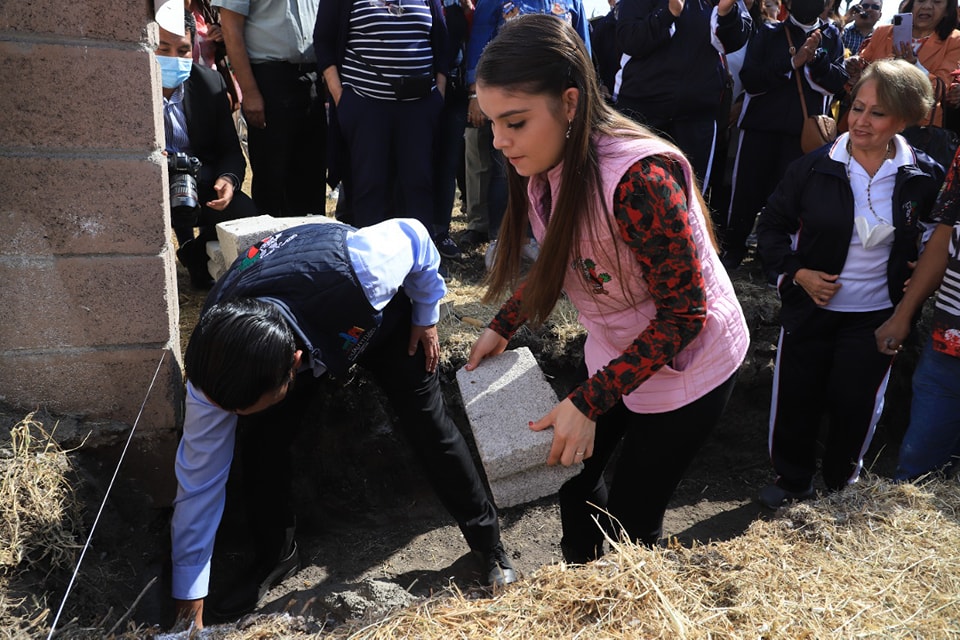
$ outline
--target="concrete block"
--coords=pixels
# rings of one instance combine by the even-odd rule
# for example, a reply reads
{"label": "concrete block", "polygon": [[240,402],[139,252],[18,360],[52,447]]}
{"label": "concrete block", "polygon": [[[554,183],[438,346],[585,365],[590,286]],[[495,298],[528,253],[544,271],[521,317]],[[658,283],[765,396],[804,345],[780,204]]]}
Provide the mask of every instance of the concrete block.
{"label": "concrete block", "polygon": [[580,471],[582,464],[565,467],[548,467],[545,462],[551,446],[553,430],[535,432],[529,429],[528,422],[545,416],[559,401],[543,374],[529,348],[523,347],[486,359],[474,372],[461,369],[457,372],[458,384],[480,457],[497,506],[506,507],[527,502],[556,493],[562,483]]}
{"label": "concrete block", "polygon": [[323,215],[313,215],[309,216],[276,218],[268,215],[263,215],[221,222],[217,226],[217,233],[224,262],[226,266],[231,265],[242,252],[257,242],[279,231],[304,224],[313,223],[336,222],[334,218]]}
{"label": "concrete block", "polygon": [[168,244],[170,235],[164,205],[166,195],[159,153],[137,159],[93,157],[0,157],[0,228],[5,241],[0,244],[0,255],[34,256],[68,254],[157,254]]}
{"label": "concrete block", "polygon": [[[5,147],[55,150],[59,153],[70,150],[98,151],[116,154],[118,150],[136,150],[148,153],[163,147],[162,109],[155,106],[155,99],[159,94],[159,70],[152,53],[144,49],[126,49],[102,46],[84,46],[5,41],[0,40],[0,87],[17,89],[0,91],[0,113],[5,114],[0,127],[0,139]],[[95,190],[100,187],[94,182],[90,187]]]}
{"label": "concrete block", "polygon": [[208,259],[208,269],[210,274],[215,280],[225,273],[227,265],[222,252],[219,241],[210,241],[206,243],[206,251]]}
{"label": "concrete block", "polygon": [[82,2],[65,2],[61,0],[33,0],[29,2],[0,2],[0,31],[9,31],[27,38],[36,34],[63,36],[71,38],[96,39],[113,42],[140,43],[146,41],[149,21],[154,19],[147,3],[125,2],[111,2],[107,0],[90,0]]}
{"label": "concrete block", "polygon": [[16,408],[31,410],[41,407],[55,414],[74,414],[86,417],[95,417],[133,424],[162,354],[165,353],[161,370],[145,407],[138,432],[173,429],[180,423],[184,391],[179,352],[169,348],[134,347],[129,349],[77,350],[53,350],[43,353],[20,354],[0,351],[0,400]]}
{"label": "concrete block", "polygon": [[0,314],[0,344],[4,350],[41,350],[72,347],[81,348],[143,344],[168,344],[178,333],[175,314],[165,313],[169,300],[169,253],[153,256],[78,257],[35,259],[0,258],[0,282],[4,282],[4,304]]}

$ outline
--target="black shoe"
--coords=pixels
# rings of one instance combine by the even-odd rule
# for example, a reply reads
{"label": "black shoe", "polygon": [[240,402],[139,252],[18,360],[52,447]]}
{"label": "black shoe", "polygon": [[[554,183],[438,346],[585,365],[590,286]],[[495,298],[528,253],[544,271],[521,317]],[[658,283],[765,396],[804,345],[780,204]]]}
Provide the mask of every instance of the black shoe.
{"label": "black shoe", "polygon": [[255,609],[269,590],[295,574],[300,570],[301,566],[298,546],[294,543],[292,551],[276,565],[270,568],[256,567],[252,569],[245,575],[239,578],[221,598],[211,605],[211,611],[217,618],[227,620],[234,620]]}
{"label": "black shoe", "polygon": [[805,500],[814,496],[814,490],[812,484],[807,488],[801,491],[789,491],[775,484],[771,484],[764,487],[759,493],[758,500],[765,507],[772,510],[777,510],[788,502],[795,501]]}
{"label": "black shoe", "polygon": [[180,246],[176,253],[178,259],[189,273],[191,285],[199,290],[208,290],[213,286],[214,282],[207,267],[206,242],[198,239],[193,239],[186,242]]}
{"label": "black shoe", "polygon": [[460,234],[458,241],[461,246],[468,247],[474,246],[485,243],[489,241],[488,233],[473,229],[468,229]]}
{"label": "black shoe", "polygon": [[498,543],[494,548],[486,552],[478,551],[474,552],[480,559],[485,577],[485,585],[492,587],[502,587],[517,581],[517,576],[515,570],[507,557],[506,553],[501,543]]}
{"label": "black shoe", "polygon": [[437,235],[434,241],[440,255],[444,258],[454,260],[459,260],[462,256],[461,250],[447,232]]}
{"label": "black shoe", "polygon": [[585,551],[565,541],[561,540],[560,546],[564,561],[568,564],[586,564],[595,560],[603,555],[603,545],[602,541],[589,551]]}

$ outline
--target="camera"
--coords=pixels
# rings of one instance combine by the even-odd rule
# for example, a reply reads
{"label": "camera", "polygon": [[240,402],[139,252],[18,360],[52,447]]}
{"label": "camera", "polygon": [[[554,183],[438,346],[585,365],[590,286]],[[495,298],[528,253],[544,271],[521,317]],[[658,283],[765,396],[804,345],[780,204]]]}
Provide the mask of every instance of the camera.
{"label": "camera", "polygon": [[854,5],[850,10],[851,15],[855,16],[860,15],[863,13],[863,8],[859,5]]}
{"label": "camera", "polygon": [[182,152],[167,155],[169,182],[169,193],[172,221],[174,226],[195,226],[198,218],[199,208],[197,180],[201,166],[201,161],[197,158]]}

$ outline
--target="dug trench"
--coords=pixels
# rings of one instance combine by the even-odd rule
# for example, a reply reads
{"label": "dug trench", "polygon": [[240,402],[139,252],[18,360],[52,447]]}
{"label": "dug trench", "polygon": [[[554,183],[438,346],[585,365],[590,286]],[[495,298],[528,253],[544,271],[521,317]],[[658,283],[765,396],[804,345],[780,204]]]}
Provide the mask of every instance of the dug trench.
{"label": "dug trench", "polygon": [[[455,524],[434,496],[409,445],[393,433],[390,411],[373,384],[360,373],[350,384],[331,384],[310,409],[293,452],[297,479],[294,494],[303,569],[267,594],[258,610],[265,613],[290,611],[332,628],[348,618],[371,617],[452,586],[466,592],[479,589],[480,572]],[[174,490],[172,469],[176,438],[133,445],[124,458],[61,618],[77,628],[109,629],[116,624],[166,628],[171,624],[169,521]],[[778,333],[776,293],[765,286],[761,270],[749,262],[734,275],[737,292],[751,330],[752,344],[724,417],[698,455],[672,498],[663,533],[683,544],[729,539],[742,533],[754,519],[770,516],[756,504],[757,490],[773,478],[766,453],[769,400]],[[519,573],[527,575],[543,565],[561,562],[559,509],[555,497],[549,496],[532,503],[500,510],[503,541]],[[120,456],[126,435],[116,424],[111,437],[99,437],[100,446],[79,446],[69,454],[74,470],[73,480],[84,505],[84,537],[91,527]],[[883,420],[864,463],[878,475],[890,475],[909,410],[909,379],[917,349],[915,344],[895,362]],[[216,592],[232,582],[251,558],[244,517],[231,490],[217,540],[211,587]],[[530,332],[511,346],[528,346],[560,395],[583,376],[578,366],[582,342],[575,341],[561,353],[549,348],[550,333]],[[24,597],[55,610],[61,603],[69,576],[62,571],[46,575],[23,573],[8,584],[7,597]],[[458,426],[472,442],[454,374],[466,361],[462,353],[446,359],[441,375],[447,404]],[[67,433],[82,434],[89,425],[77,418],[41,414],[38,418],[50,425],[59,421]],[[181,272],[181,308],[198,308],[203,294],[191,293]],[[5,427],[23,415],[6,409],[1,415]],[[520,425],[540,416],[516,415]],[[229,487],[234,487],[235,463]]]}

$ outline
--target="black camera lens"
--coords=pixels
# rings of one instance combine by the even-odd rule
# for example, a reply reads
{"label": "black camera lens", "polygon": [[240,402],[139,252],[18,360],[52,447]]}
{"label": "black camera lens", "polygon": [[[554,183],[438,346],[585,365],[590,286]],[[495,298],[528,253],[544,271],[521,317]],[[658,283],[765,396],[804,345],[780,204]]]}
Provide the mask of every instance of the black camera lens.
{"label": "black camera lens", "polygon": [[199,210],[199,202],[197,180],[201,164],[199,159],[181,152],[168,155],[169,192],[171,215],[174,226],[195,226]]}

